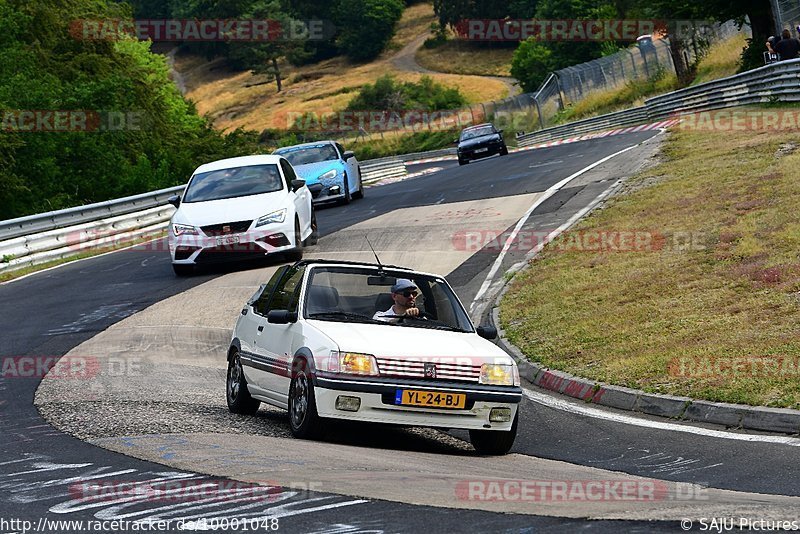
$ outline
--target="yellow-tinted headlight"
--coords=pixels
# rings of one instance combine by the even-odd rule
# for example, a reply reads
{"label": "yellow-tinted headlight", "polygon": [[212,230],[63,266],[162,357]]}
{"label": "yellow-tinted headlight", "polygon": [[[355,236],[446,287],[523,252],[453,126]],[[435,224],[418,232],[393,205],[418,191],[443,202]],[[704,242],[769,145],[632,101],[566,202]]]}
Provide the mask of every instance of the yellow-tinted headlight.
{"label": "yellow-tinted headlight", "polygon": [[329,371],[351,374],[362,375],[379,375],[377,364],[374,356],[368,354],[345,352],[332,352],[328,368]]}
{"label": "yellow-tinted headlight", "polygon": [[484,384],[499,385],[514,385],[514,366],[509,364],[483,364],[481,370],[480,383]]}

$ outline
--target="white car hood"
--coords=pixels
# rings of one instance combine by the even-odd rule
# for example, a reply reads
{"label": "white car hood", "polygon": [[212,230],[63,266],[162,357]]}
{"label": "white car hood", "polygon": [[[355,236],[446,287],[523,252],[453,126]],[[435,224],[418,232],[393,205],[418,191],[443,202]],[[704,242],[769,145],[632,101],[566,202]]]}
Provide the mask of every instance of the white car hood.
{"label": "white car hood", "polygon": [[287,206],[287,193],[282,191],[211,201],[181,203],[178,209],[173,216],[173,223],[187,224],[195,226],[201,226],[231,222],[257,219],[267,214]]}
{"label": "white car hood", "polygon": [[425,328],[408,327],[389,325],[381,325],[310,320],[309,323],[333,340],[339,347],[341,351],[368,353],[380,358],[420,358],[424,359],[477,357],[486,358],[486,362],[503,363],[500,359],[513,363],[513,359],[496,345],[476,334],[454,332]]}

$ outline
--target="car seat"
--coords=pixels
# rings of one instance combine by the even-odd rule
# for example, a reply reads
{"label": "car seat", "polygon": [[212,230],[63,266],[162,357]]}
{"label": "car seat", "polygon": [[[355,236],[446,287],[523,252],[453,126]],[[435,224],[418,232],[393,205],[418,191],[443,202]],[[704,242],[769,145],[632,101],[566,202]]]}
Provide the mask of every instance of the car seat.
{"label": "car seat", "polygon": [[341,311],[338,309],[339,301],[339,296],[338,292],[335,288],[327,286],[317,286],[313,285],[309,287],[308,296],[308,301],[306,307],[306,311],[309,315],[317,313],[323,313],[333,311]]}

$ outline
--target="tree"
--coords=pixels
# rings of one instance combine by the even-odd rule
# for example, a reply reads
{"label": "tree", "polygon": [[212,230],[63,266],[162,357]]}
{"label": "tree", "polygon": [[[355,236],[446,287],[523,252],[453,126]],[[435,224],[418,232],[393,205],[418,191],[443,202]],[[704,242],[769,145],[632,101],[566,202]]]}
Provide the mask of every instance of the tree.
{"label": "tree", "polygon": [[521,42],[513,56],[511,70],[511,75],[520,81],[520,85],[524,92],[532,92],[536,91],[546,77],[554,68],[554,62],[552,50],[543,44],[532,39]]}
{"label": "tree", "polygon": [[378,56],[389,42],[394,34],[396,25],[402,15],[404,7],[402,0],[339,0],[334,9],[334,18],[338,27],[337,44],[341,50],[351,58],[358,61],[364,61],[372,59]]}
{"label": "tree", "polygon": [[302,41],[292,41],[293,37],[287,30],[294,22],[287,14],[282,11],[278,0],[258,0],[249,6],[246,11],[240,14],[241,19],[252,20],[268,20],[275,31],[270,31],[270,39],[266,41],[253,42],[249,41],[231,41],[228,45],[228,56],[237,66],[246,68],[257,74],[266,74],[273,78],[276,83],[278,93],[282,90],[282,77],[278,62],[279,58],[288,54],[290,49],[302,46]]}

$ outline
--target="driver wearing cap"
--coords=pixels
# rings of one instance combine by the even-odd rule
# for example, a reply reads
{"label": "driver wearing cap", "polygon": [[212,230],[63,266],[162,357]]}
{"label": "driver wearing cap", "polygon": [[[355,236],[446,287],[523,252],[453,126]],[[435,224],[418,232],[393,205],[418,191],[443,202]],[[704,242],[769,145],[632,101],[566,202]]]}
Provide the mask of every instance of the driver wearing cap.
{"label": "driver wearing cap", "polygon": [[373,317],[374,319],[386,322],[395,323],[399,322],[399,317],[405,316],[412,317],[420,317],[420,311],[416,306],[416,298],[419,292],[415,284],[410,279],[397,279],[396,283],[391,288],[391,294],[394,304],[388,310],[376,312]]}

